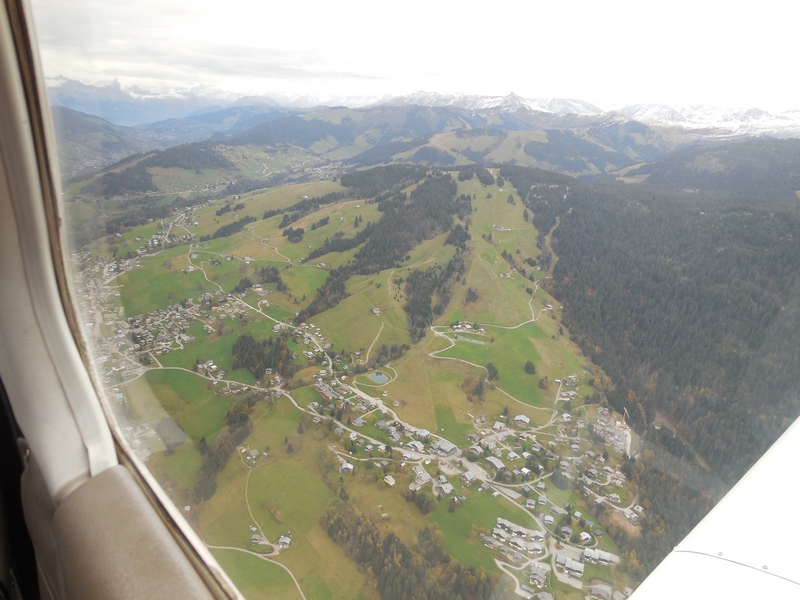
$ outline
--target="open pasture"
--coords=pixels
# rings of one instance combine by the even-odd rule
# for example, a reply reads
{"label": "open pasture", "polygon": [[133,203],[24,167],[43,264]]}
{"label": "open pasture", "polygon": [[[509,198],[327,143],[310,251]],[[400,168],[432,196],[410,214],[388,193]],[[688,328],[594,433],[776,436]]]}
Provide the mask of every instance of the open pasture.
{"label": "open pasture", "polygon": [[[166,414],[173,418],[184,430],[190,439],[199,440],[202,436],[212,440],[224,426],[224,416],[231,401],[228,397],[215,395],[216,388],[210,385],[209,381],[195,374],[179,370],[160,369],[148,371],[145,376],[129,384],[127,394],[134,406],[133,412],[142,419],[148,419],[152,427]],[[153,408],[153,400],[158,408]]]}
{"label": "open pasture", "polygon": [[369,348],[381,328],[381,319],[372,313],[373,306],[364,295],[356,294],[344,299],[335,307],[310,318],[311,322],[322,329],[328,341],[338,350],[358,351],[363,349],[364,353]]}
{"label": "open pasture", "polygon": [[143,314],[178,303],[185,298],[196,298],[206,291],[210,291],[212,287],[200,271],[183,274],[182,269],[189,264],[186,255],[186,247],[181,246],[169,249],[157,255],[143,258],[139,266],[119,276],[112,284],[118,285],[126,317]]}
{"label": "open pasture", "polygon": [[291,600],[300,600],[301,596],[289,574],[281,567],[244,552],[232,550],[224,550],[212,549],[212,553],[243,594],[249,600],[270,600],[276,598]]}
{"label": "open pasture", "polygon": [[[305,232],[301,241],[293,243],[283,236],[283,230],[280,226],[283,217],[279,215],[250,224],[253,232],[258,238],[269,238],[270,242],[284,255],[294,262],[298,262],[313,250],[322,245],[326,238],[340,231],[347,237],[351,237],[370,222],[376,222],[380,217],[375,204],[368,204],[363,200],[349,200],[323,206],[318,210],[289,225],[294,229],[302,228]],[[326,217],[330,220],[327,225],[322,225],[311,231],[311,226]],[[363,223],[356,228],[353,223],[358,215],[363,219]],[[314,259],[314,263],[325,262],[325,256]]]}
{"label": "open pasture", "polygon": [[482,540],[478,535],[479,530],[490,533],[495,526],[497,517],[503,517],[525,527],[536,528],[535,521],[514,503],[502,497],[494,498],[490,492],[479,492],[475,489],[470,489],[465,502],[452,513],[448,512],[448,502],[440,502],[435,512],[430,517],[433,522],[437,523],[444,534],[444,547],[447,552],[466,566],[482,566],[490,570],[495,570],[494,559],[495,551],[485,547]]}
{"label": "open pasture", "polygon": [[[529,375],[524,370],[525,363],[529,360],[536,366],[540,361],[540,356],[532,340],[544,338],[544,334],[535,323],[530,323],[515,329],[486,328],[485,338],[488,344],[481,345],[458,340],[452,348],[437,355],[444,357],[459,358],[478,365],[485,366],[491,361],[498,370],[499,378],[494,383],[519,400],[537,406],[543,402],[542,390],[538,388],[539,377],[548,373],[540,373],[537,367],[537,374]],[[455,338],[454,333],[449,333],[448,337]]]}
{"label": "open pasture", "polygon": [[437,426],[437,432],[453,442],[462,449],[469,447],[472,443],[467,440],[466,436],[474,430],[473,425],[469,422],[459,422],[456,418],[452,408],[443,406],[435,406],[435,415]]}
{"label": "open pasture", "polygon": [[[505,261],[495,263],[493,251],[488,250],[484,256],[480,245],[489,245],[479,238],[475,243],[477,246],[470,257],[471,263],[467,277],[467,285],[454,285],[454,294],[447,311],[437,322],[441,324],[448,324],[459,321],[477,322],[481,324],[488,323],[507,326],[514,326],[531,318],[531,311],[528,304],[530,297],[526,289],[535,285],[515,273],[509,278],[501,277],[500,273],[508,273]],[[470,303],[464,303],[468,287],[478,292],[478,300]]]}

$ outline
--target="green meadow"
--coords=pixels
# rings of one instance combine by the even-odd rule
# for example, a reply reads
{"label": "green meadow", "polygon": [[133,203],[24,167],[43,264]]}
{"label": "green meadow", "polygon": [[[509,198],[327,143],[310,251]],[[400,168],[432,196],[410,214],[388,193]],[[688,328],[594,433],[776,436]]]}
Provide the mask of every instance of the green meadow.
{"label": "green meadow", "polygon": [[452,514],[448,510],[448,502],[439,502],[437,509],[431,516],[431,520],[437,524],[444,534],[444,547],[449,554],[467,566],[482,566],[490,570],[495,570],[494,559],[496,552],[484,546],[482,539],[477,535],[479,530],[490,533],[495,526],[497,517],[503,517],[525,527],[536,528],[535,521],[515,504],[502,497],[493,497],[492,492],[479,492],[475,489],[470,489],[465,501]]}
{"label": "green meadow", "polygon": [[434,408],[438,433],[450,440],[462,449],[470,446],[472,444],[465,437],[475,430],[471,423],[463,423],[456,420],[453,410],[449,407],[437,406]]}
{"label": "green meadow", "polygon": [[[364,586],[364,576],[320,527],[318,522],[335,493],[322,483],[319,457],[326,442],[327,428],[311,427],[301,434],[297,430],[304,415],[283,398],[272,403],[258,403],[253,417],[254,429],[247,441],[248,448],[269,449],[267,458],[260,457],[253,468],[246,466],[239,456],[234,455],[217,478],[218,490],[214,496],[203,508],[200,524],[210,544],[249,547],[250,525],[256,524],[272,542],[290,531],[294,544],[273,559],[290,567],[307,597],[325,599],[373,598],[372,592]],[[256,522],[249,518],[247,500]],[[291,440],[291,452],[284,440]]]}
{"label": "green meadow", "polygon": [[161,369],[148,371],[145,376],[129,384],[128,395],[132,398],[155,397],[163,411],[179,423],[191,440],[199,440],[202,436],[212,440],[224,425],[224,416],[230,402],[228,397],[214,395],[215,389],[206,379],[185,371]]}
{"label": "green meadow", "polygon": [[137,416],[140,422],[147,422],[154,427],[163,417],[170,417],[181,426],[188,438],[186,442],[176,448],[172,454],[156,448],[151,457],[151,469],[175,482],[178,496],[189,501],[189,492],[193,487],[202,459],[198,450],[198,442],[204,436],[210,444],[225,425],[224,418],[231,402],[228,397],[214,395],[215,389],[209,381],[192,373],[179,370],[160,369],[147,371],[144,376],[129,383],[123,388],[128,399],[128,409]]}
{"label": "green meadow", "polygon": [[486,328],[485,345],[458,340],[451,349],[441,352],[438,356],[459,358],[478,365],[485,366],[490,362],[494,364],[500,376],[494,383],[517,399],[530,404],[538,406],[544,402],[544,395],[537,384],[542,373],[530,375],[524,371],[525,361],[531,361],[536,365],[540,363],[540,357],[532,340],[544,338],[544,334],[535,323],[530,323],[515,329],[500,329]]}
{"label": "green meadow", "polygon": [[270,600],[276,598],[292,600],[301,598],[296,586],[288,573],[280,566],[249,554],[233,550],[224,550],[212,549],[211,552],[245,597],[249,600]]}
{"label": "green meadow", "polygon": [[182,273],[183,269],[188,266],[187,249],[184,245],[161,252],[157,255],[142,258],[139,266],[119,276],[112,284],[118,285],[126,317],[143,314],[178,303],[183,299],[196,298],[206,292],[217,288],[209,283],[200,271]]}

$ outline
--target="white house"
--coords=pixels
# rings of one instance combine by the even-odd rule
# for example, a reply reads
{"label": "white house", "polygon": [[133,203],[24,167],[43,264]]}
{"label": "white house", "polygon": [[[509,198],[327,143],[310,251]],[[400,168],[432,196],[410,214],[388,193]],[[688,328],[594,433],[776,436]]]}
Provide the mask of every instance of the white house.
{"label": "white house", "polygon": [[457,451],[457,446],[451,442],[442,440],[437,442],[432,445],[432,449],[439,454],[443,456],[449,456],[453,454]]}
{"label": "white house", "polygon": [[291,544],[291,538],[287,536],[280,536],[277,545],[280,548],[288,548]]}
{"label": "white house", "polygon": [[424,447],[422,443],[418,441],[414,440],[408,443],[404,446],[409,449],[416,452],[420,452],[420,453],[424,451]]}

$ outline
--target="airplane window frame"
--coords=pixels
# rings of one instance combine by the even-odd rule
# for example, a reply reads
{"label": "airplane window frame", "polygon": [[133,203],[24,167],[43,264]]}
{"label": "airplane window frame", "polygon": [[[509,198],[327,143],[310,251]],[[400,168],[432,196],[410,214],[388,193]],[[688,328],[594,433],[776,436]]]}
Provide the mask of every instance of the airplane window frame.
{"label": "airplane window frame", "polygon": [[[137,456],[131,452],[105,404],[87,341],[82,331],[69,270],[54,137],[29,5],[26,1],[4,0],[0,23],[0,105],[4,106],[0,119],[0,205],[3,261],[0,271],[5,286],[0,295],[5,310],[0,311],[0,331],[6,341],[0,348],[0,372],[13,410],[30,452],[43,473],[47,500],[55,510],[86,482],[120,464],[133,476],[139,488],[213,595],[222,599],[243,597]],[[25,340],[12,350],[9,339]]]}

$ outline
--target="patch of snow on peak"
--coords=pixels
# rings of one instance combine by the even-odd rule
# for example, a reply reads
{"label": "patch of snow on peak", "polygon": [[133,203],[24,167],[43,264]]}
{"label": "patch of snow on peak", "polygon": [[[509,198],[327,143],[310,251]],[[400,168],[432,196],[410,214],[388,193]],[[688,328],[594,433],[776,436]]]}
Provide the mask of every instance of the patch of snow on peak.
{"label": "patch of snow on peak", "polygon": [[419,91],[409,95],[394,97],[384,101],[383,104],[394,106],[416,105],[430,107],[453,107],[471,111],[512,112],[523,110],[556,114],[561,115],[571,114],[576,115],[598,115],[603,114],[603,110],[587,102],[577,99],[546,98],[532,99],[523,97],[513,92],[505,96],[470,95],[466,94],[457,95],[423,91]]}
{"label": "patch of snow on peak", "polygon": [[530,99],[529,102],[538,110],[551,113],[558,114],[593,115],[602,114],[604,111],[598,107],[582,100],[576,99],[565,99],[561,98],[543,99]]}
{"label": "patch of snow on peak", "polygon": [[346,106],[352,108],[358,108],[370,105],[382,98],[382,96],[372,95],[340,95],[320,93],[287,93],[277,92],[270,94],[270,97],[277,101],[281,106],[293,108],[309,108],[321,106]]}
{"label": "patch of snow on peak", "polygon": [[758,135],[765,134],[780,137],[800,137],[800,111],[788,111],[776,114],[758,108],[736,109],[728,109],[704,105],[637,104],[620,108],[618,112],[634,120],[653,125],[674,126],[689,129],[720,129],[735,135]]}
{"label": "patch of snow on peak", "polygon": [[512,92],[505,96],[463,95],[442,94],[434,92],[419,91],[409,95],[394,97],[382,102],[382,104],[393,106],[409,106],[414,105],[430,107],[452,107],[472,111],[509,112],[520,110],[537,110],[528,100]]}

